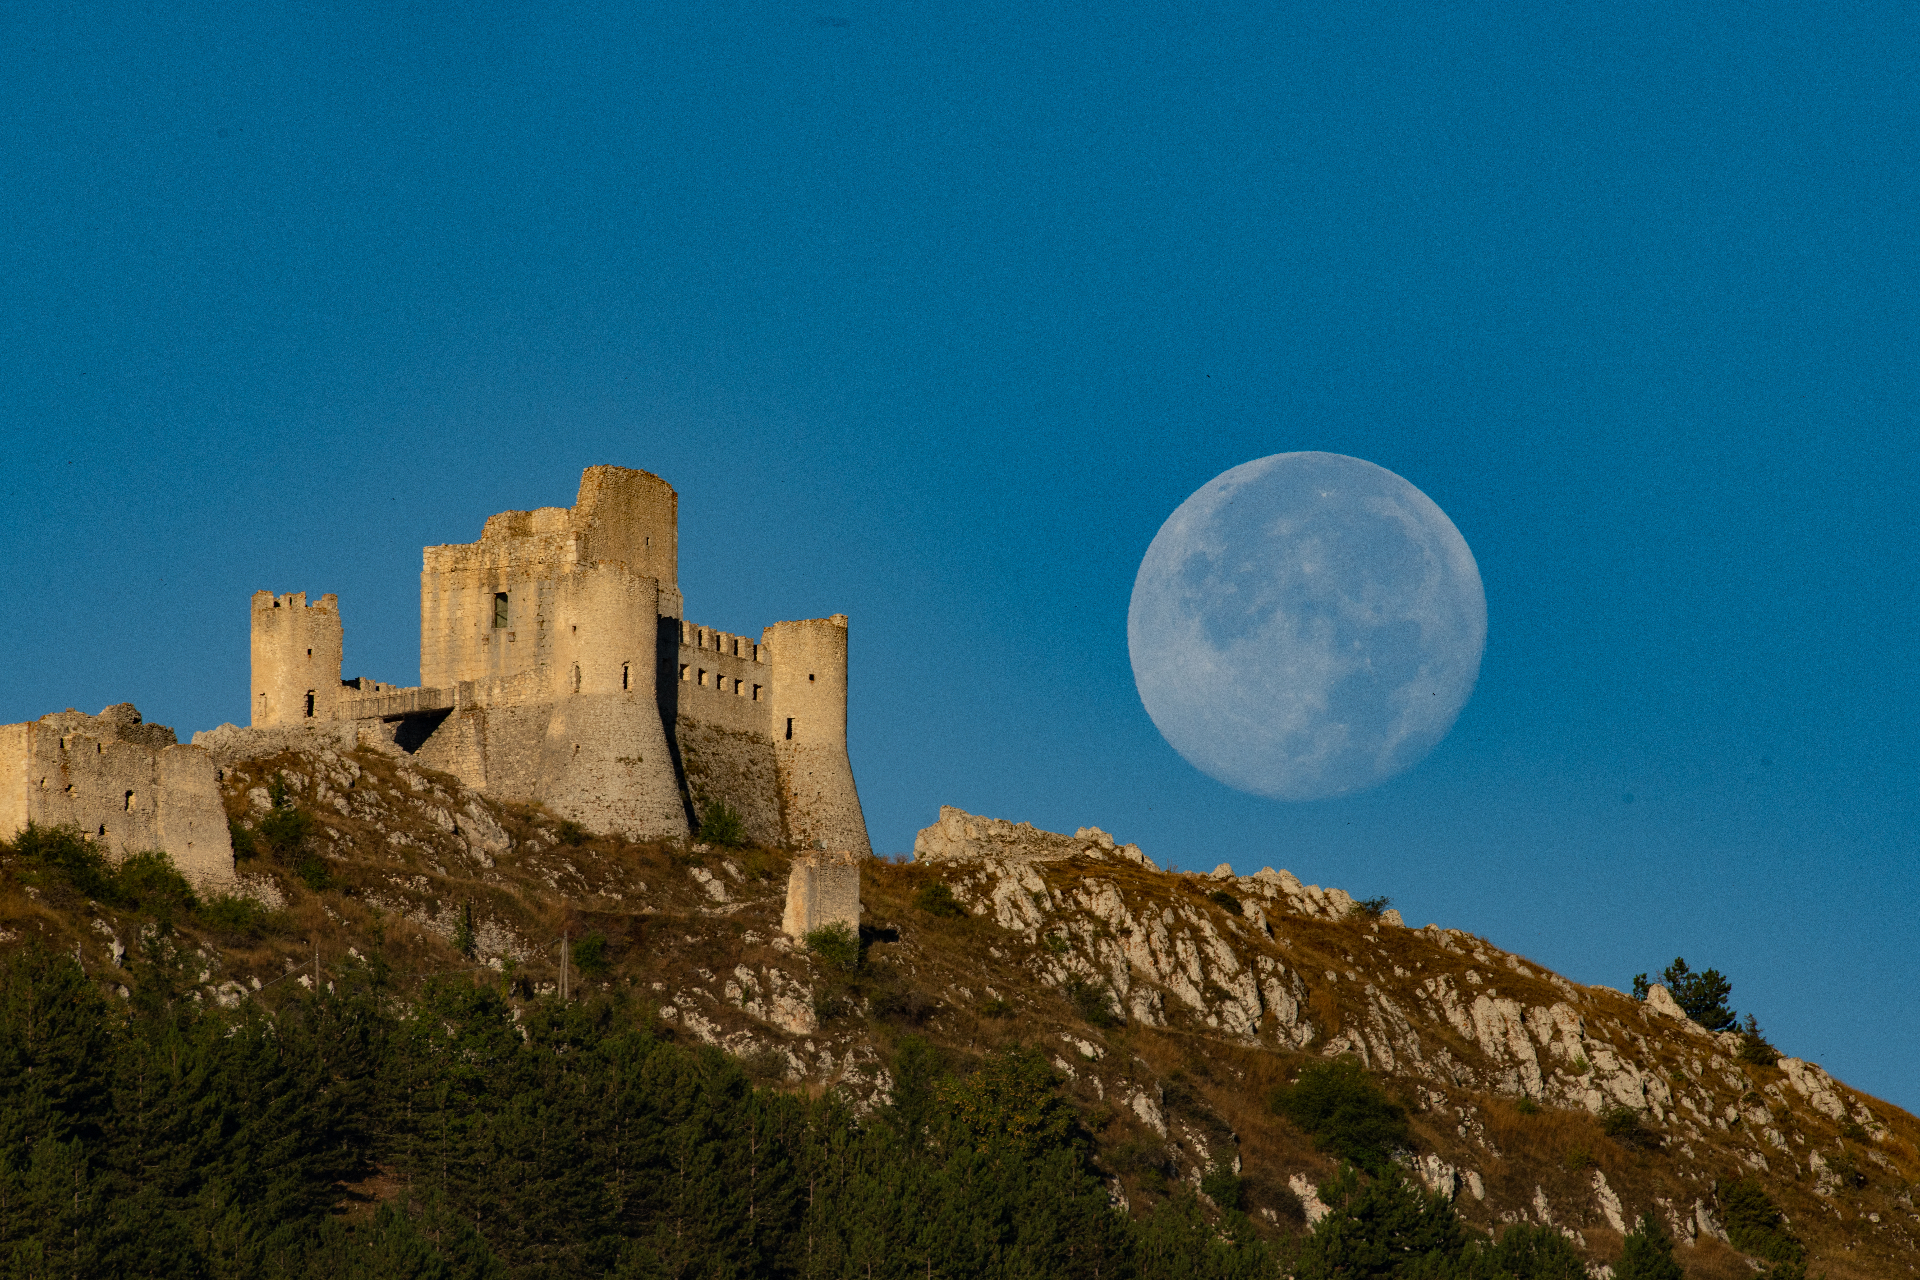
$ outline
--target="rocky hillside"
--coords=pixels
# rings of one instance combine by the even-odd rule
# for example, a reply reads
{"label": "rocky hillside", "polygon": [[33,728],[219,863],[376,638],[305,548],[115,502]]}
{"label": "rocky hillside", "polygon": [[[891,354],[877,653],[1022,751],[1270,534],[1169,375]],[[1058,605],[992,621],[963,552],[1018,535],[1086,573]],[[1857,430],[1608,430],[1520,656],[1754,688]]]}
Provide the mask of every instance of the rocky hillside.
{"label": "rocky hillside", "polygon": [[[956,1061],[1015,1042],[1043,1047],[1098,1143],[1115,1199],[1135,1212],[1223,1167],[1240,1172],[1252,1218],[1273,1234],[1302,1232],[1322,1211],[1315,1190],[1335,1166],[1268,1103],[1306,1062],[1348,1054],[1377,1076],[1410,1115],[1409,1170],[1484,1229],[1519,1220],[1550,1225],[1572,1238],[1596,1271],[1619,1257],[1623,1235],[1643,1212],[1665,1220],[1690,1276],[1746,1277],[1759,1265],[1726,1242],[1724,1189],[1739,1177],[1757,1178],[1809,1251],[1809,1274],[1904,1277],[1920,1255],[1920,1122],[1789,1055],[1770,1065],[1741,1059],[1739,1036],[1702,1031],[1657,987],[1647,1001],[1573,982],[1458,929],[1405,927],[1397,915],[1278,871],[1163,872],[1140,850],[1091,827],[1068,837],[943,809],[910,862],[873,861],[862,870],[863,951],[857,964],[834,965],[781,934],[789,855],[776,849],[643,845],[597,837],[539,811],[489,802],[391,746],[339,733],[220,731],[198,739],[216,755],[225,802],[251,855],[239,861],[244,891],[271,912],[177,925],[199,960],[199,999],[260,1002],[376,955],[399,989],[437,973],[500,985],[522,1004],[614,985],[643,992],[678,1034],[737,1054],[759,1081],[802,1090],[842,1089],[863,1105],[885,1097],[902,1037],[920,1035]],[[124,990],[123,958],[152,920],[14,885],[0,899],[0,945],[40,936],[77,955],[101,982]]]}

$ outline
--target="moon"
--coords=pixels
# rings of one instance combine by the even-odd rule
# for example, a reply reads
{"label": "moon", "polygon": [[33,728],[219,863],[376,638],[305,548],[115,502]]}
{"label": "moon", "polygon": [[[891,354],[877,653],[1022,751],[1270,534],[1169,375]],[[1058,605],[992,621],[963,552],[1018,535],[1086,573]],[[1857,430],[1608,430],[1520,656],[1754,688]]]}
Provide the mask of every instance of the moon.
{"label": "moon", "polygon": [[1160,527],[1138,569],[1128,615],[1128,645],[1139,697],[1162,736],[1194,767],[1236,789],[1288,802],[1348,796],[1375,786],[1416,765],[1446,736],[1476,685],[1486,637],[1486,601],[1477,565],[1465,540],[1443,511],[1413,484],[1374,463],[1338,454],[1295,451],[1258,459],[1227,470],[1191,495]]}

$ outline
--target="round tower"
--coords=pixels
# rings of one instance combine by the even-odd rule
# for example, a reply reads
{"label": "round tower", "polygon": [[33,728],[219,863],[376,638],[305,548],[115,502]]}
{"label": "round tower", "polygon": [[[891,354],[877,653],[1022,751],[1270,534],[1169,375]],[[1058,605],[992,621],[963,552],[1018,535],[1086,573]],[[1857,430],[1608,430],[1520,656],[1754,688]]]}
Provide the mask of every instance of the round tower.
{"label": "round tower", "polygon": [[871,846],[853,777],[847,747],[848,632],[845,614],[829,618],[777,623],[765,630],[762,641],[771,649],[771,724],[787,840],[793,847],[871,854]]}

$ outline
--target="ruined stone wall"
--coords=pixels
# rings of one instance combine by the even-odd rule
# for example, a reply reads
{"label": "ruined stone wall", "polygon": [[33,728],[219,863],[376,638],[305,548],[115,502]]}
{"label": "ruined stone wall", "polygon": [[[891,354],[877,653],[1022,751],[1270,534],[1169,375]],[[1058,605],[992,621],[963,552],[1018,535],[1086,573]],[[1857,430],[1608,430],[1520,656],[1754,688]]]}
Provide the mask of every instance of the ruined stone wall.
{"label": "ruined stone wall", "polygon": [[774,847],[784,842],[779,802],[778,775],[772,742],[763,735],[728,729],[712,723],[683,717],[677,721],[677,740],[688,791],[697,817],[713,802],[725,803],[739,813],[750,841]]}
{"label": "ruined stone wall", "polygon": [[251,721],[255,727],[296,724],[304,720],[332,720],[341,692],[342,630],[336,595],[326,594],[310,607],[303,592],[280,595],[261,590],[252,596],[250,617],[252,686],[250,695]]}
{"label": "ruined stone wall", "polygon": [[789,937],[800,939],[813,930],[831,924],[844,924],[857,935],[860,921],[860,867],[865,855],[838,852],[832,853],[801,854],[794,859],[790,875],[782,928]]}
{"label": "ruined stone wall", "polygon": [[851,851],[868,856],[872,850],[849,761],[846,732],[847,714],[848,629],[844,614],[829,618],[777,623],[763,633],[763,642],[772,649],[772,732],[789,843],[796,847]]}
{"label": "ruined stone wall", "polygon": [[200,748],[178,744],[170,727],[145,724],[131,704],[120,704],[92,717],[70,710],[30,722],[0,727],[0,838],[10,838],[28,824],[74,827],[97,842],[111,859],[153,850],[167,852],[177,869],[205,892],[230,888],[234,880],[232,849],[212,756]]}

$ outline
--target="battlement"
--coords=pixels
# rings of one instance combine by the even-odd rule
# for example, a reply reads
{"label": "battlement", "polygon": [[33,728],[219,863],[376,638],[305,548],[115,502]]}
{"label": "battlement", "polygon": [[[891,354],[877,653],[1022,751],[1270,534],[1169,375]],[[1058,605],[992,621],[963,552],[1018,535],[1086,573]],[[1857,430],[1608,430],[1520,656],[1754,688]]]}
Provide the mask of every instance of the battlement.
{"label": "battlement", "polygon": [[[677,581],[677,494],[664,480],[642,470],[599,465],[585,469],[573,506],[499,512],[485,519],[478,541],[423,548],[419,686],[340,679],[341,625],[336,596],[307,607],[304,595],[256,594],[253,604],[254,726],[294,726],[339,719],[389,722],[396,742],[501,799],[540,802],[590,827],[640,838],[687,835],[695,807],[718,799],[753,814],[759,838],[866,851],[869,846],[845,748],[846,616],[774,624],[758,640],[685,621]],[[696,788],[683,773],[680,725],[698,726],[705,776]]]}

